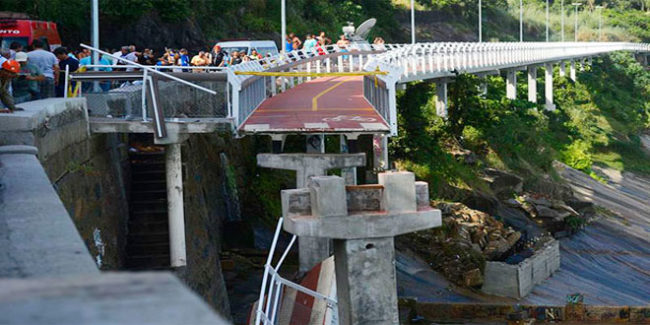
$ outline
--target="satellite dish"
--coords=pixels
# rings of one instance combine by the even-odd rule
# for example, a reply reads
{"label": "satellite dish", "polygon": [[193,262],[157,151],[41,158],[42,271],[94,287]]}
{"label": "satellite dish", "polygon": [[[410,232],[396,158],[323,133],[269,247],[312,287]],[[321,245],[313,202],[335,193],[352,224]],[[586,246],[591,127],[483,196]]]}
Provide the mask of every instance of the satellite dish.
{"label": "satellite dish", "polygon": [[357,29],[356,27],[356,31],[353,36],[353,40],[366,40],[367,37],[370,31],[375,25],[377,21],[375,18],[371,18],[362,23]]}

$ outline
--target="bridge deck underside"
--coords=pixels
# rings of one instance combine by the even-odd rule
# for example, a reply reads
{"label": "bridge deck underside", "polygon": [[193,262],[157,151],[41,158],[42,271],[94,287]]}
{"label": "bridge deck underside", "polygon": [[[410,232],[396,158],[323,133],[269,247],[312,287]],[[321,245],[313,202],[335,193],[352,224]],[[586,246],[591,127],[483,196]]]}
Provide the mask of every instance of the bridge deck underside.
{"label": "bridge deck underside", "polygon": [[389,128],[386,122],[366,99],[363,94],[363,79],[359,76],[353,77],[330,77],[315,79],[301,84],[273,97],[266,99],[249,117],[239,128],[240,132],[246,134],[260,133],[264,134],[277,133],[389,133]]}

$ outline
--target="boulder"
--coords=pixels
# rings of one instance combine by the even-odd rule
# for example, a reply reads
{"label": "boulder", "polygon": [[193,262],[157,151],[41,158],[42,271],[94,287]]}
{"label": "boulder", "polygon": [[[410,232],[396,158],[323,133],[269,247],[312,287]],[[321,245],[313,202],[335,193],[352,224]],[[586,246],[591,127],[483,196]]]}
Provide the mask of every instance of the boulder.
{"label": "boulder", "polygon": [[556,219],[560,217],[560,214],[555,210],[549,207],[543,206],[539,205],[541,206],[536,206],[537,214],[538,212],[538,217],[543,218],[549,218]]}
{"label": "boulder", "polygon": [[483,170],[485,175],[483,179],[490,184],[490,187],[494,193],[498,195],[503,194],[520,193],[523,189],[523,179],[517,175],[504,171],[496,169],[491,168],[487,168]]}

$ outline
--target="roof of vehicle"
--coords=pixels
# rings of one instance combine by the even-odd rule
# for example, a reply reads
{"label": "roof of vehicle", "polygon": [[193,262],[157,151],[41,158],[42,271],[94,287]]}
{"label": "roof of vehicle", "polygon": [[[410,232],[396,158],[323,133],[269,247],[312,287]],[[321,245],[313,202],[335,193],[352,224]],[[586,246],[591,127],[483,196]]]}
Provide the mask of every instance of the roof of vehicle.
{"label": "roof of vehicle", "polygon": [[222,47],[238,47],[259,46],[272,47],[276,47],[276,45],[274,41],[270,40],[244,40],[240,41],[230,41],[220,42],[216,43]]}

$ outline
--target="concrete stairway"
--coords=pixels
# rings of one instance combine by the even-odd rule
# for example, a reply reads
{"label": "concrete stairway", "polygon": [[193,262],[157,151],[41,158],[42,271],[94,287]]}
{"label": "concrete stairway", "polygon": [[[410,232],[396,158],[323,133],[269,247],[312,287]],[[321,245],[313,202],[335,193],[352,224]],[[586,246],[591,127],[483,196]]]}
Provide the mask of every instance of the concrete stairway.
{"label": "concrete stairway", "polygon": [[163,269],[169,268],[170,263],[166,184],[165,172],[164,151],[154,152],[133,152],[129,153],[132,174],[131,181],[130,219],[128,225],[128,233],[126,251],[127,255],[126,268],[132,270],[140,270]]}

